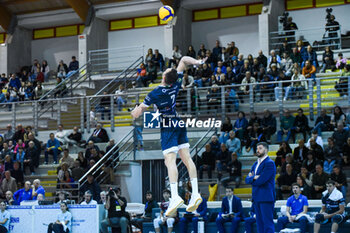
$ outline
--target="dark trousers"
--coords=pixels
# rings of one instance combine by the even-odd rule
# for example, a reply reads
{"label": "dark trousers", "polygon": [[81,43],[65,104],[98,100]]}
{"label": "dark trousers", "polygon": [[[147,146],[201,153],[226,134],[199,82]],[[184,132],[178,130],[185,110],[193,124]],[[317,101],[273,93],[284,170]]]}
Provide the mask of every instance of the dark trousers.
{"label": "dark trousers", "polygon": [[230,217],[224,218],[220,215],[219,215],[216,220],[216,223],[219,233],[225,233],[224,227],[224,223],[226,222],[230,222],[232,223],[231,228],[231,232],[233,233],[237,232],[238,226],[242,219],[240,217],[228,218]]}
{"label": "dark trousers", "polygon": [[[5,227],[0,225],[0,233],[7,233],[8,231]],[[8,219],[8,221],[9,221],[9,220]]]}
{"label": "dark trousers", "polygon": [[53,149],[49,150],[51,151],[46,150],[45,153],[45,162],[48,162],[48,155],[51,154],[53,155],[54,162],[58,163],[57,162],[57,158],[59,153],[59,150],[55,148]]}
{"label": "dark trousers", "polygon": [[202,165],[201,167],[200,165],[199,172],[199,178],[202,179],[203,177],[203,171],[207,170],[208,172],[208,178],[211,179],[212,177],[212,167],[209,165],[205,165],[207,166]]}
{"label": "dark trousers", "polygon": [[25,172],[26,167],[29,167],[30,168],[30,172],[34,173],[32,172],[34,172],[34,164],[33,160],[28,161],[30,162],[24,162],[23,165],[23,172]]}
{"label": "dark trousers", "polygon": [[[284,217],[279,217],[277,223],[277,232],[279,232],[286,227],[286,226],[289,222],[289,220],[287,216],[282,216]],[[300,232],[303,233],[305,233],[306,232],[308,220],[307,219],[304,215],[303,217],[302,217],[295,221],[299,223]]]}
{"label": "dark trousers", "polygon": [[255,222],[256,224],[256,219],[252,217],[246,217],[248,218],[244,218],[245,232],[248,233],[252,233],[253,231],[253,226]]}
{"label": "dark trousers", "polygon": [[187,226],[188,222],[192,222],[193,232],[196,233],[198,232],[198,223],[199,219],[198,217],[188,218],[184,217],[180,219],[180,233],[186,233],[187,231]]}
{"label": "dark trousers", "polygon": [[274,202],[256,202],[255,204],[254,202],[256,212],[257,232],[260,233],[273,233],[275,232],[273,219],[274,209]]}
{"label": "dark trousers", "polygon": [[63,229],[63,225],[55,223],[51,223],[50,225],[49,223],[48,230],[47,232],[50,233],[54,232],[55,233],[67,233],[69,232],[68,228],[65,232]]}

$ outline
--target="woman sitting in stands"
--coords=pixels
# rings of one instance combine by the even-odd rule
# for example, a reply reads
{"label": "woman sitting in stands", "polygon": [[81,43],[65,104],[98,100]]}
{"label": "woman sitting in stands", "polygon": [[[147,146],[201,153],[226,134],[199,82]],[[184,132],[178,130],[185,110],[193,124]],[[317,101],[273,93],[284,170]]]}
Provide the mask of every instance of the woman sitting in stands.
{"label": "woman sitting in stands", "polygon": [[50,223],[48,227],[48,233],[53,233],[51,232],[58,233],[67,233],[71,232],[71,228],[72,214],[68,211],[68,207],[66,202],[62,202],[60,205],[60,212],[57,216],[57,219],[55,223]]}

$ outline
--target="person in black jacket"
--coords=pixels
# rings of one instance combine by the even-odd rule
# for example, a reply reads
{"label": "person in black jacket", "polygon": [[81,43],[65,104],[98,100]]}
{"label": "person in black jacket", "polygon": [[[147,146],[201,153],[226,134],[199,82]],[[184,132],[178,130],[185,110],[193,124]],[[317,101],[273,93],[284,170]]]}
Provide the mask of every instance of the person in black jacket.
{"label": "person in black jacket", "polygon": [[270,141],[271,137],[276,131],[276,119],[268,109],[265,109],[264,111],[264,115],[262,121],[261,120],[261,125],[263,130],[263,134],[265,135],[267,140]]}
{"label": "person in black jacket", "polygon": [[227,187],[229,182],[231,181],[235,181],[235,187],[238,188],[239,188],[241,182],[242,176],[241,172],[242,164],[237,158],[237,153],[232,153],[231,156],[231,160],[228,164],[227,166],[227,170],[229,173],[229,177],[227,177],[223,178],[221,182],[225,188]]}
{"label": "person in black jacket", "polygon": [[152,209],[156,208],[160,208],[155,200],[153,200],[153,194],[151,191],[147,191],[146,194],[146,200],[144,213],[141,216],[137,216],[136,214],[131,214],[131,217],[133,217],[132,221],[131,219],[131,224],[139,229],[142,229],[143,223],[144,222],[151,222],[152,220]]}
{"label": "person in black jacket", "polygon": [[300,139],[298,143],[299,146],[294,149],[293,156],[293,160],[299,162],[299,163],[303,163],[303,161],[307,159],[307,154],[309,150],[305,145],[305,143],[304,139]]}
{"label": "person in black jacket", "polygon": [[229,152],[226,146],[226,144],[222,143],[221,146],[221,151],[217,154],[216,159],[216,165],[218,173],[218,178],[220,181],[222,177],[222,173],[227,167],[228,162],[229,164],[230,158]]}
{"label": "person in black jacket", "polygon": [[302,133],[303,135],[304,141],[306,141],[306,135],[309,130],[308,119],[303,113],[303,109],[299,108],[297,111],[298,115],[295,118],[292,131],[293,142],[295,142],[295,137],[297,133]]}
{"label": "person in black jacket", "polygon": [[260,55],[257,57],[257,58],[259,65],[262,65],[265,69],[267,66],[267,57],[264,55],[262,50],[259,50],[258,54]]}
{"label": "person in black jacket", "polygon": [[160,68],[160,71],[163,71],[164,61],[163,55],[161,53],[160,54],[158,49],[157,49],[153,50],[155,51],[154,55],[152,59],[153,63],[155,66]]}
{"label": "person in black jacket", "polygon": [[91,174],[90,173],[87,177],[87,181],[84,185],[80,187],[80,191],[81,195],[84,195],[86,191],[90,191],[92,195],[92,199],[98,202],[100,201],[100,195],[101,189],[98,183],[94,180],[94,176]]}
{"label": "person in black jacket", "polygon": [[313,138],[312,138],[308,141],[310,142],[310,146],[309,150],[313,153],[315,159],[319,160],[323,162],[325,158],[324,156],[324,152],[321,146],[317,144],[315,139]]}
{"label": "person in black jacket", "polygon": [[325,131],[332,131],[332,127],[333,128],[331,124],[331,117],[327,115],[327,113],[326,109],[321,109],[321,113],[319,117],[317,117],[315,124],[315,126],[312,131],[317,131],[319,136],[320,136],[323,134],[320,132]]}
{"label": "person in black jacket", "polygon": [[202,179],[203,177],[203,171],[207,170],[208,172],[208,178],[211,179],[212,177],[212,171],[215,167],[215,154],[212,152],[210,144],[206,144],[205,149],[205,150],[202,154],[202,163],[199,169],[199,178]]}
{"label": "person in black jacket", "polygon": [[97,124],[95,129],[92,134],[88,140],[89,142],[90,140],[93,141],[95,143],[107,142],[109,141],[109,137],[106,130],[102,128],[102,126],[101,124]]}
{"label": "person in black jacket", "polygon": [[337,164],[333,166],[333,171],[330,176],[331,180],[335,181],[335,186],[336,186],[338,190],[342,192],[344,199],[346,196],[348,184],[347,186],[347,178],[345,174],[341,169],[341,167]]}

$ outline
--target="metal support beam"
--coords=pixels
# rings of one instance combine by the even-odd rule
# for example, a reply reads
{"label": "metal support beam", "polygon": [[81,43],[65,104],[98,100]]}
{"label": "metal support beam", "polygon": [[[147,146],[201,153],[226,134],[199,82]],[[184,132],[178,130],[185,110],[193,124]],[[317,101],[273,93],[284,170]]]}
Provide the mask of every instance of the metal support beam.
{"label": "metal support beam", "polygon": [[84,23],[86,20],[88,15],[89,7],[90,7],[86,0],[66,0],[66,1],[74,10],[77,14],[82,20]]}
{"label": "metal support beam", "polygon": [[0,16],[1,14],[0,21],[0,26],[6,31],[8,30],[11,22],[11,18],[12,16],[10,12],[4,7],[0,5]]}
{"label": "metal support beam", "polygon": [[314,105],[313,96],[313,80],[311,79],[308,80],[309,92],[309,112],[310,120],[314,120],[314,108],[313,103]]}

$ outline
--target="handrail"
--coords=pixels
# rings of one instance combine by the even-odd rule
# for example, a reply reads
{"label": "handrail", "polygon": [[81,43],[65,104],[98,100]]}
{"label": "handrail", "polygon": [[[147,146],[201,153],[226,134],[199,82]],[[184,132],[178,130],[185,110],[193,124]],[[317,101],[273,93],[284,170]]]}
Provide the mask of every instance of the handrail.
{"label": "handrail", "polygon": [[[82,187],[86,182],[86,177],[90,174],[94,174],[94,171],[99,171],[102,167],[104,165],[103,162],[107,161],[111,155],[112,155],[119,152],[121,149],[121,148],[127,143],[123,141],[132,134],[132,136],[134,131],[132,128],[123,138],[119,140],[119,142],[114,145],[103,157],[98,160],[96,164],[92,167],[78,180]],[[118,148],[116,151],[115,149],[118,147]],[[126,141],[128,142],[130,139]],[[120,156],[119,154],[118,158]]]}

